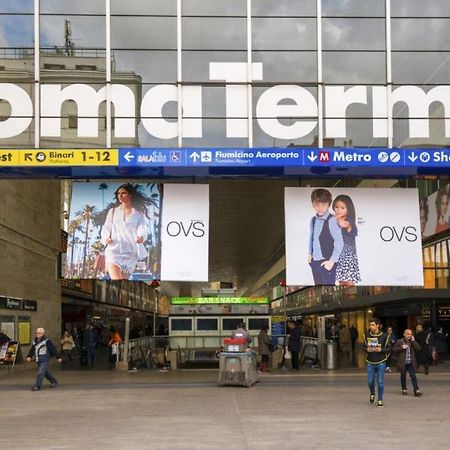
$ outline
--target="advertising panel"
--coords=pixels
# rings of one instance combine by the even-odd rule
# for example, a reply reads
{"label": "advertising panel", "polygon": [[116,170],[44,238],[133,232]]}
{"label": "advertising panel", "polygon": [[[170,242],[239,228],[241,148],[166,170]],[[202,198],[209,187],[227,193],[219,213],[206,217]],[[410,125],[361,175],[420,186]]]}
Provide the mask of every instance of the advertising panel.
{"label": "advertising panel", "polygon": [[450,228],[450,213],[449,208],[450,184],[441,187],[438,191],[420,200],[420,219],[422,238],[428,237],[446,230]]}
{"label": "advertising panel", "polygon": [[68,231],[68,246],[65,278],[93,278],[119,280],[125,279],[138,280],[160,279],[160,208],[162,196],[162,185],[150,183],[135,184],[120,182],[80,182],[73,185],[70,219]]}
{"label": "advertising panel", "polygon": [[287,284],[292,285],[384,285],[419,286],[423,285],[423,274],[418,201],[418,192],[414,189],[359,189],[285,188],[286,251],[287,265]]}
{"label": "advertising panel", "polygon": [[163,263],[161,273],[161,280],[186,281],[208,281],[209,220],[209,185],[181,184],[165,184],[164,189],[164,207],[162,221],[162,259]]}

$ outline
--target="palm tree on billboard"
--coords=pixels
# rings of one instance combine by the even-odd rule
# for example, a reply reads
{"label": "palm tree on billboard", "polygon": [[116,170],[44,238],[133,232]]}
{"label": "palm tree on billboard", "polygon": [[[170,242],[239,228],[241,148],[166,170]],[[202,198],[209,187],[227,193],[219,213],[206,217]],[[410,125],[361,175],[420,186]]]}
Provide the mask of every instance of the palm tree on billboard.
{"label": "palm tree on billboard", "polygon": [[79,218],[75,218],[69,223],[68,232],[69,236],[71,236],[71,244],[69,244],[71,248],[71,253],[70,268],[68,272],[73,275],[73,266],[75,249],[75,245],[79,240],[76,235],[78,232],[82,232],[83,228],[81,224],[81,220]]}
{"label": "palm tree on billboard", "polygon": [[96,212],[96,206],[91,206],[86,204],[81,212],[77,215],[77,219],[80,219],[80,222],[84,223],[84,228],[85,232],[84,241],[83,257],[82,270],[82,278],[85,278],[86,274],[86,265],[89,266],[88,256],[89,232],[89,226],[93,220],[93,218]]}

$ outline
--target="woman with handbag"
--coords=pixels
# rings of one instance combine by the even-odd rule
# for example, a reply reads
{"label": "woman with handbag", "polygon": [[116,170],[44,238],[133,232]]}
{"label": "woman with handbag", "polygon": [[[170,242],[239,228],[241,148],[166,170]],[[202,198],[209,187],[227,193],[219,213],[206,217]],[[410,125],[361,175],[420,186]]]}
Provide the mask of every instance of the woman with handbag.
{"label": "woman with handbag", "polygon": [[112,280],[117,280],[128,279],[135,269],[139,260],[143,260],[148,257],[148,253],[143,243],[147,240],[148,230],[148,222],[150,219],[147,208],[151,201],[139,192],[138,186],[129,183],[121,185],[116,191],[115,196],[116,202],[109,210],[101,232],[102,242],[105,246],[105,268]]}

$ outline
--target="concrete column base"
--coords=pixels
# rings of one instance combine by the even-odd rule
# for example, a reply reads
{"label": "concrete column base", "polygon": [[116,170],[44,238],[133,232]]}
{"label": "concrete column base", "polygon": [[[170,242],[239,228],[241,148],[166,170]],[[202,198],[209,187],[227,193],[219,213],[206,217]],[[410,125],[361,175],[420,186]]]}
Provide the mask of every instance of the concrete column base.
{"label": "concrete column base", "polygon": [[128,362],[120,361],[116,363],[116,370],[119,371],[128,371]]}

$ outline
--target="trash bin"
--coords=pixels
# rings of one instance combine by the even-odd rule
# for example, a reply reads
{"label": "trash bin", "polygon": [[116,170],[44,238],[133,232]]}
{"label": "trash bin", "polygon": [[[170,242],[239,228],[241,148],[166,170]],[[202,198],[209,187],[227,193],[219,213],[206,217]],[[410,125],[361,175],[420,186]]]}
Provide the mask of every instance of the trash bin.
{"label": "trash bin", "polygon": [[321,365],[322,369],[333,370],[338,368],[338,348],[337,343],[331,341],[327,341],[322,343],[321,361]]}

